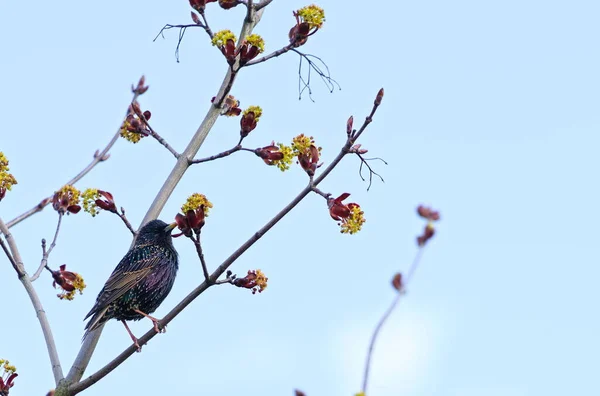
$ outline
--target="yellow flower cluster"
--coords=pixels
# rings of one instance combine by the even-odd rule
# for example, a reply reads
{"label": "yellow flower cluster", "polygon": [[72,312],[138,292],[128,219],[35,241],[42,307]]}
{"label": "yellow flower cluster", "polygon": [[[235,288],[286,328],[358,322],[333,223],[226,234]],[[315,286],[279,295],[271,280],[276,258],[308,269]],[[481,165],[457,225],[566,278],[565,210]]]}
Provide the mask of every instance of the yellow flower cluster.
{"label": "yellow flower cluster", "polygon": [[88,212],[94,217],[99,213],[99,209],[95,202],[95,201],[101,197],[101,196],[97,189],[87,188],[82,194],[82,203],[84,211]]}
{"label": "yellow flower cluster", "polygon": [[228,40],[233,40],[234,44],[237,40],[237,39],[234,33],[229,30],[222,30],[216,33],[215,33],[211,41],[213,46],[222,47],[224,47]]}
{"label": "yellow flower cluster", "polygon": [[187,213],[190,210],[194,211],[200,208],[200,206],[204,205],[204,215],[208,217],[209,209],[213,207],[213,204],[209,201],[205,195],[197,193],[195,193],[189,196],[185,204],[181,208],[183,214]]}
{"label": "yellow flower cluster", "polygon": [[283,158],[280,160],[276,160],[272,163],[277,166],[282,172],[288,170],[293,162],[294,154],[293,148],[282,143],[278,143],[279,151],[283,154]]}
{"label": "yellow flower cluster", "polygon": [[362,226],[365,222],[364,213],[361,209],[359,205],[355,204],[353,205],[349,204],[350,208],[350,216],[346,218],[343,218],[340,224],[341,229],[341,233],[349,234],[353,234],[361,230]]}
{"label": "yellow flower cluster", "polygon": [[255,120],[258,121],[262,114],[262,108],[259,106],[249,106],[243,113],[244,116],[251,112],[255,113],[254,114]]}
{"label": "yellow flower cluster", "polygon": [[[314,145],[314,138],[311,136],[309,137],[303,134],[301,134],[293,138],[292,143],[292,147],[295,156],[308,153],[310,149],[310,147]],[[322,147],[318,147],[319,154],[321,153]]]}
{"label": "yellow flower cluster", "polygon": [[0,375],[1,376],[6,375],[10,376],[11,375],[17,371],[16,367],[13,365],[11,365],[9,361],[5,359],[0,359],[0,367],[3,371]]}
{"label": "yellow flower cluster", "polygon": [[314,5],[307,6],[302,8],[297,11],[297,15],[301,18],[303,22],[305,22],[309,24],[311,28],[321,28],[325,19],[325,15],[323,9],[313,4]]}
{"label": "yellow flower cluster", "polygon": [[248,36],[247,36],[245,40],[248,44],[254,46],[258,48],[258,53],[260,53],[264,52],[264,41],[262,37],[260,35],[256,34],[252,34]]}
{"label": "yellow flower cluster", "polygon": [[255,272],[256,277],[255,282],[259,292],[261,292],[267,288],[267,285],[268,279],[263,272],[259,269],[258,268]]}
{"label": "yellow flower cluster", "polygon": [[6,190],[10,191],[13,185],[17,184],[17,181],[13,175],[9,173],[9,161],[1,151],[0,154],[0,190]]}
{"label": "yellow flower cluster", "polygon": [[74,280],[70,281],[74,289],[70,291],[63,290],[60,294],[56,295],[61,299],[65,299],[71,301],[73,300],[77,291],[79,291],[79,294],[82,294],[84,289],[87,287],[82,276],[77,273],[73,273],[75,276]]}
{"label": "yellow flower cluster", "polygon": [[76,205],[79,203],[80,197],[80,192],[78,189],[71,185],[66,185],[56,192],[62,197],[63,196],[67,196],[68,198],[68,205]]}
{"label": "yellow flower cluster", "polygon": [[129,121],[127,119],[123,124],[120,130],[120,136],[127,140],[128,141],[134,143],[134,144],[139,142],[146,135],[140,134],[142,133],[133,132],[128,129],[131,126]]}

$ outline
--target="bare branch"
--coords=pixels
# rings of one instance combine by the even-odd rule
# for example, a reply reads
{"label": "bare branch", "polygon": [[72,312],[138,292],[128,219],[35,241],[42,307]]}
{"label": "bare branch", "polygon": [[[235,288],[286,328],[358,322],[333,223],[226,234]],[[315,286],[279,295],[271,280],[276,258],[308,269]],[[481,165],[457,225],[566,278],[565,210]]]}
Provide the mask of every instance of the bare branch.
{"label": "bare branch", "polygon": [[16,243],[8,227],[0,217],[0,231],[4,236],[9,247],[19,275],[19,278],[29,296],[35,311],[43,333],[52,367],[55,383],[57,384],[64,378],[62,370],[51,328],[47,318],[46,313],[38,296],[27,274],[19,251]]}
{"label": "bare branch", "polygon": [[223,158],[232,154],[238,151],[244,151],[255,152],[255,150],[241,147],[242,146],[238,144],[237,146],[233,147],[233,148],[212,156],[200,159],[197,159],[189,161],[189,164],[196,164],[211,161],[218,159]]}
{"label": "bare branch", "polygon": [[317,193],[317,194],[322,196],[323,198],[328,199],[332,196],[331,195],[330,193],[325,193],[313,185],[312,184],[311,188],[313,192]]}
{"label": "bare branch", "polygon": [[[311,80],[311,73],[313,70],[319,75],[321,79],[332,93],[336,86],[341,90],[341,86],[332,78],[328,67],[321,58],[313,55],[303,53],[296,49],[292,48],[291,51],[296,52],[300,57],[299,68],[298,72],[299,78],[299,99],[301,99],[302,93],[306,90],[308,90],[309,98],[314,102],[312,98],[312,91],[310,86]],[[306,78],[303,77],[302,72],[303,60],[307,61],[309,66]],[[319,62],[321,66],[316,63],[315,60]],[[322,66],[325,70],[321,69]]]}
{"label": "bare branch", "polygon": [[212,39],[212,32],[205,26],[201,24],[195,24],[184,25],[176,25],[166,24],[159,32],[153,41],[156,41],[159,36],[164,37],[164,31],[175,28],[180,28],[179,32],[177,46],[176,45],[175,55],[177,63],[181,62],[180,61],[179,54],[180,46],[184,36],[186,29],[192,27],[200,27],[204,28]]}
{"label": "bare branch", "polygon": [[123,222],[130,231],[135,239],[136,235],[137,237],[137,233],[127,218],[125,214],[125,211],[123,207],[120,208],[121,212],[120,213],[116,212],[114,213],[116,214],[120,217]]}
{"label": "bare branch", "polygon": [[56,243],[60,228],[63,215],[63,212],[58,212],[58,219],[55,233],[52,241],[48,249],[46,249],[46,240],[42,238],[42,247],[43,255],[41,260],[40,265],[34,275],[30,279],[31,282],[37,280],[41,274],[43,270],[47,265],[49,256],[52,251],[56,245]]}
{"label": "bare branch", "polygon": [[1,237],[0,239],[0,245],[17,273],[19,277],[23,275],[20,271],[20,270],[10,252],[3,239]]}
{"label": "bare branch", "polygon": [[362,393],[366,394],[372,357],[373,352],[376,340],[384,324],[397,305],[403,295],[406,286],[414,274],[422,256],[423,247],[419,247],[410,268],[409,269],[398,291],[391,304],[385,312],[377,324],[371,338],[367,355],[362,388]]}
{"label": "bare branch", "polygon": [[194,238],[193,234],[189,237],[193,242],[195,246],[196,250],[202,266],[204,277],[205,275],[205,281],[211,283],[209,278],[209,274],[203,253],[200,238],[200,233],[198,232]]}
{"label": "bare branch", "polygon": [[368,168],[369,172],[369,184],[367,188],[367,192],[371,189],[373,175],[375,175],[380,178],[381,182],[385,182],[381,175],[374,171],[367,161],[374,160],[379,160],[383,162],[386,166],[388,164],[386,161],[378,157],[374,158],[365,158],[359,153],[354,153],[360,158],[361,162],[359,169],[359,175],[363,181],[366,181],[362,174],[363,165],[364,165]]}
{"label": "bare branch", "polygon": [[264,62],[272,58],[278,57],[279,56],[288,52],[294,48],[294,44],[290,44],[278,50],[273,52],[270,54],[257,59],[251,61],[245,64],[245,66],[250,66]]}
{"label": "bare branch", "polygon": [[[74,177],[63,185],[72,185],[76,183],[91,171],[97,164],[106,160],[109,158],[109,151],[119,138],[122,123],[121,123],[118,130],[103,150],[95,152],[94,157],[91,163]],[[31,209],[6,223],[7,227],[10,228],[36,213],[40,212],[47,205],[51,202],[52,195],[43,200]],[[135,90],[132,102],[136,100],[140,93]]]}

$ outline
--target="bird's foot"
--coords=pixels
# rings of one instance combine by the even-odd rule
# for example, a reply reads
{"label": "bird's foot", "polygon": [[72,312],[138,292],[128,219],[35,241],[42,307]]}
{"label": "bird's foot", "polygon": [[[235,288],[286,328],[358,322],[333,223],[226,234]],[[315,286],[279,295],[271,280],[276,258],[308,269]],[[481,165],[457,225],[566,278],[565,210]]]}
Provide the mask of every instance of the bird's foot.
{"label": "bird's foot", "polygon": [[142,347],[139,345],[138,340],[137,338],[134,338],[134,345],[137,349],[136,352],[139,353],[142,351]]}
{"label": "bird's foot", "polygon": [[143,312],[139,310],[133,310],[136,312],[144,316],[152,321],[153,323],[154,330],[158,333],[165,333],[166,331],[166,326],[160,327],[160,320]]}

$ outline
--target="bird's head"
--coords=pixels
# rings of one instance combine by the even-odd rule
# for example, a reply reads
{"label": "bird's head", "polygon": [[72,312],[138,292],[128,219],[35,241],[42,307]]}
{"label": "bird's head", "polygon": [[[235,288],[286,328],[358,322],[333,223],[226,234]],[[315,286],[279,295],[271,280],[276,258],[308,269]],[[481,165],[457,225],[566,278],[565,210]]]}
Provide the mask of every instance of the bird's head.
{"label": "bird's head", "polygon": [[136,241],[136,243],[140,244],[145,243],[159,243],[162,241],[171,242],[171,233],[173,229],[177,226],[177,223],[172,223],[168,224],[160,220],[152,220],[143,226],[139,231]]}

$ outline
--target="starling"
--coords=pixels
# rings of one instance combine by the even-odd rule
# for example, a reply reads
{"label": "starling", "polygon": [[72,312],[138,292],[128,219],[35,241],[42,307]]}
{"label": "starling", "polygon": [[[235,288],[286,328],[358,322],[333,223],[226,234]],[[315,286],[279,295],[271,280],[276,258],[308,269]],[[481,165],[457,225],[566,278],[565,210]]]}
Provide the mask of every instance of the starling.
{"label": "starling", "polygon": [[91,318],[85,327],[86,331],[85,335],[99,327],[107,321],[114,318],[122,322],[139,352],[141,348],[136,337],[132,333],[125,321],[139,320],[144,317],[148,318],[153,322],[155,331],[159,332],[158,319],[149,315],[157,309],[169,293],[172,288],[178,268],[178,258],[172,242],[171,231],[176,227],[176,223],[168,224],[160,220],[152,220],[140,229],[134,244],[119,263],[101,290],[93,307],[84,319]]}

